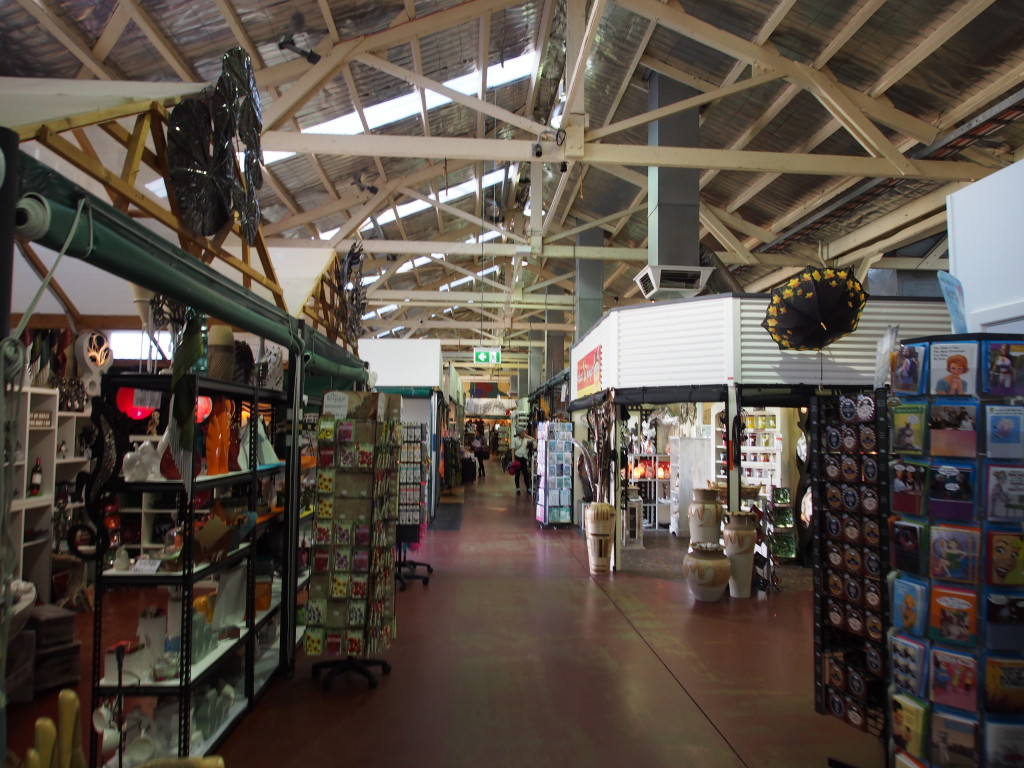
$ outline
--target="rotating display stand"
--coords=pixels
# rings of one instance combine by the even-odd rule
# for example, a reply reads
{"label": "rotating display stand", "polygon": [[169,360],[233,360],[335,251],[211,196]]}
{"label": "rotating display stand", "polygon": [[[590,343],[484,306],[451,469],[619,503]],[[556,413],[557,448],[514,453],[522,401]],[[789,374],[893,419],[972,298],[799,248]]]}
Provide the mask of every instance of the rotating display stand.
{"label": "rotating display stand", "polygon": [[312,676],[320,679],[323,689],[329,689],[334,678],[351,671],[367,678],[371,688],[378,686],[373,667],[389,674],[391,667],[386,660],[370,656],[387,650],[396,632],[394,611],[396,526],[398,517],[398,470],[401,445],[400,396],[379,393],[327,392],[318,428],[317,498],[311,557],[310,595],[306,608],[305,650],[308,657],[333,657],[313,664]]}

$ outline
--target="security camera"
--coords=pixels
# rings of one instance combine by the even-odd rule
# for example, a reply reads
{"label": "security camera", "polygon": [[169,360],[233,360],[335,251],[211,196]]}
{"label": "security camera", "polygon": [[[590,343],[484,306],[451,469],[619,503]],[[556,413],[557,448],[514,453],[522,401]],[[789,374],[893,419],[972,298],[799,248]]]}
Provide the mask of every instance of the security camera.
{"label": "security camera", "polygon": [[542,147],[540,143],[533,143],[532,150],[535,157],[540,158],[542,155]]}

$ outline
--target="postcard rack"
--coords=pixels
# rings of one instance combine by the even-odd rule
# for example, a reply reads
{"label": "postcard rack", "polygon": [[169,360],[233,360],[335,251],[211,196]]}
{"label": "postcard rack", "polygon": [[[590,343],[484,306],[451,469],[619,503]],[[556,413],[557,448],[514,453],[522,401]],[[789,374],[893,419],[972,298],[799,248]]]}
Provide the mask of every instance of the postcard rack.
{"label": "postcard rack", "polygon": [[895,765],[1013,765],[1024,752],[1024,491],[1024,338],[976,334],[903,340],[893,372],[892,427],[893,431],[892,504],[893,628],[890,643],[892,669],[890,758]]}

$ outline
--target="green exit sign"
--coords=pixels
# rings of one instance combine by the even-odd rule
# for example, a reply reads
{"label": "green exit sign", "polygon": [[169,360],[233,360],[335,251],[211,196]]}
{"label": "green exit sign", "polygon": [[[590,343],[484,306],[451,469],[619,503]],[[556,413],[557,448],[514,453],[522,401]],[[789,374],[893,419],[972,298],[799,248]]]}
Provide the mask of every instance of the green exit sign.
{"label": "green exit sign", "polygon": [[500,348],[474,348],[474,362],[478,364],[483,364],[496,365],[501,363],[501,352]]}

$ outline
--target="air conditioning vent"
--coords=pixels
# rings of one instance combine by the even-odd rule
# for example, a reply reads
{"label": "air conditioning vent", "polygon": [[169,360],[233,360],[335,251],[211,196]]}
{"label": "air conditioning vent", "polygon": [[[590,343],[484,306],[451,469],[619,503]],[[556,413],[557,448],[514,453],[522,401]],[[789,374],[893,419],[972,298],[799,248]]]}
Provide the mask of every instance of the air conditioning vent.
{"label": "air conditioning vent", "polygon": [[701,292],[705,286],[710,275],[714,271],[714,267],[660,266],[649,266],[640,271],[634,279],[644,297],[649,299],[657,297],[672,298],[682,298],[694,296]]}

